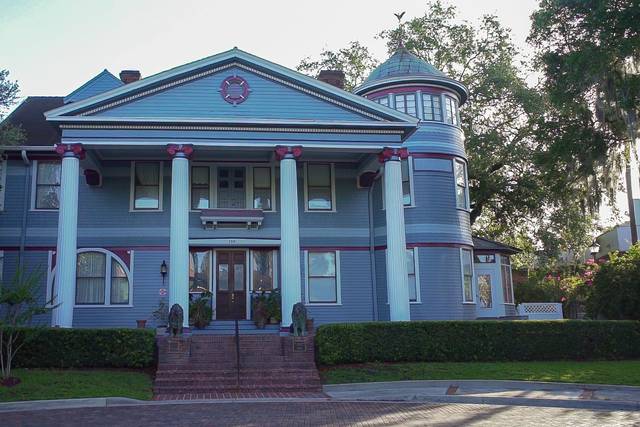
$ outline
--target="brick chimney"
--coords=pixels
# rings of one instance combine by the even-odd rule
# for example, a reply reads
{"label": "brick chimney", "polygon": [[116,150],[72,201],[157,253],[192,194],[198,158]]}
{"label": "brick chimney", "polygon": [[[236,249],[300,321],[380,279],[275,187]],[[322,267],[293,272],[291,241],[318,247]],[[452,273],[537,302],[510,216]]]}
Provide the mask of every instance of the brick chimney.
{"label": "brick chimney", "polygon": [[127,84],[137,81],[141,78],[141,74],[140,71],[136,70],[122,70],[119,75],[121,81]]}
{"label": "brick chimney", "polygon": [[345,79],[345,75],[343,71],[339,70],[321,70],[317,78],[319,80],[332,85],[341,89],[344,89]]}

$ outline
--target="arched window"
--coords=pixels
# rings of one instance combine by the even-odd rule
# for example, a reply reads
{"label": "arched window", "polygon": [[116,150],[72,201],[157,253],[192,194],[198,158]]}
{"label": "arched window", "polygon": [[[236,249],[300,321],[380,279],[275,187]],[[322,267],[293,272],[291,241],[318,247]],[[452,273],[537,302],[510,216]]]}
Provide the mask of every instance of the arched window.
{"label": "arched window", "polygon": [[[124,263],[115,253],[102,249],[97,248],[93,249],[79,249],[77,255],[75,299],[75,306],[119,306],[131,304],[131,288],[130,271]],[[49,296],[55,306],[58,302],[57,296],[59,292],[55,283],[55,268],[51,275],[51,282]]]}

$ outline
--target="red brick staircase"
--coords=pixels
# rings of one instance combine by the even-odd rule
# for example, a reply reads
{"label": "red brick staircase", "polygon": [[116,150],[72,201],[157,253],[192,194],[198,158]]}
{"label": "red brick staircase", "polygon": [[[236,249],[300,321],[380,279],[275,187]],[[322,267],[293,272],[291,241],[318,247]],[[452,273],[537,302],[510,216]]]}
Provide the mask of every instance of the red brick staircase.
{"label": "red brick staircase", "polygon": [[154,399],[159,400],[174,399],[236,397],[300,397],[308,395],[320,395],[322,387],[314,359],[314,344],[312,335],[304,337],[281,336],[277,334],[249,335],[239,335],[239,370],[236,353],[236,336],[226,335],[194,335],[178,337],[161,336],[157,337],[159,363],[154,384]]}

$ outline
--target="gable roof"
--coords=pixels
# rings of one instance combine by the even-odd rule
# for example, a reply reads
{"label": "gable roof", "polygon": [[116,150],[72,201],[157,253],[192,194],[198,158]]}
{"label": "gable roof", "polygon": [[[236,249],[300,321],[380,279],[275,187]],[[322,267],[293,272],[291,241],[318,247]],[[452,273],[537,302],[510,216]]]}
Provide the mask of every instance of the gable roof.
{"label": "gable roof", "polygon": [[44,112],[60,107],[64,104],[62,96],[29,96],[3,121],[16,126],[20,126],[25,132],[27,139],[22,145],[33,146],[47,146],[55,144],[60,141],[60,137],[56,128],[45,119]]}
{"label": "gable roof", "polygon": [[104,70],[82,85],[69,94],[64,99],[64,103],[76,102],[113,89],[124,85],[124,83],[106,69]]}
{"label": "gable roof", "polygon": [[479,251],[489,251],[503,253],[511,255],[521,252],[521,250],[515,247],[481,237],[473,236],[473,240],[474,250]]}
{"label": "gable roof", "polygon": [[115,102],[127,102],[128,98],[141,93],[146,94],[163,89],[166,84],[184,79],[189,76],[198,75],[214,67],[236,63],[250,67],[266,74],[273,75],[284,81],[293,82],[299,89],[316,96],[329,100],[345,108],[349,107],[358,109],[380,121],[397,122],[415,126],[418,122],[416,118],[386,107],[336,87],[235,48],[218,54],[180,66],[168,70],[94,96],[69,104],[46,113],[47,119],[54,121],[62,116],[80,115],[98,107]]}

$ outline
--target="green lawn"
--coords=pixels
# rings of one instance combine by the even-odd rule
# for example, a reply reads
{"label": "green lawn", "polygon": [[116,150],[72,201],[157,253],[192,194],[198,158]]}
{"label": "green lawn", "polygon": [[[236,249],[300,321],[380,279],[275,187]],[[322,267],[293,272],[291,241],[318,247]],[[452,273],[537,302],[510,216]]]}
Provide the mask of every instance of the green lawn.
{"label": "green lawn", "polygon": [[56,370],[34,369],[17,369],[12,372],[12,376],[20,378],[22,382],[14,387],[0,387],[0,401],[40,400],[51,399],[103,397],[126,397],[145,400],[152,399],[152,382],[150,377],[147,373],[140,371],[116,370]]}
{"label": "green lawn", "polygon": [[624,361],[578,362],[567,361],[545,362],[439,363],[414,363],[345,365],[321,369],[321,376],[325,384],[384,381],[419,380],[446,380],[469,379],[541,381],[602,384],[616,384],[640,386],[640,360]]}

